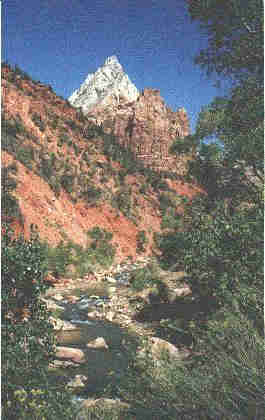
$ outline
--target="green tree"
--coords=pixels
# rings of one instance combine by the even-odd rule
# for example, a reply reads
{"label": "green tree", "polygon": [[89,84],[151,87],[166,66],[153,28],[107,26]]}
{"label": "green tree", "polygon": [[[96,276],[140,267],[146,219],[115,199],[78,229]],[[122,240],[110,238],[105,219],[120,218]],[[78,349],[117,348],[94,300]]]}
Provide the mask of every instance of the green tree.
{"label": "green tree", "polygon": [[162,254],[162,263],[168,268],[176,263],[187,272],[195,299],[201,303],[202,312],[191,322],[190,329],[195,347],[203,347],[204,338],[208,344],[206,331],[210,329],[211,323],[214,319],[224,333],[225,320],[229,319],[231,312],[235,311],[249,319],[254,331],[261,335],[263,330],[262,296],[263,280],[263,108],[263,50],[260,45],[263,34],[263,11],[262,2],[254,0],[247,1],[191,0],[188,6],[192,19],[199,21],[209,38],[208,48],[201,52],[195,61],[209,72],[230,78],[233,82],[229,94],[222,98],[217,98],[200,113],[195,133],[182,141],[176,141],[172,148],[174,153],[184,153],[191,148],[196,149],[196,159],[190,162],[188,177],[198,182],[205,189],[206,193],[192,202],[185,210],[184,226],[164,236],[160,242]]}
{"label": "green tree", "polygon": [[73,410],[68,394],[65,390],[63,384],[55,384],[49,379],[48,370],[49,363],[54,359],[54,349],[55,339],[52,326],[49,321],[49,313],[45,305],[40,298],[40,294],[44,292],[48,286],[43,281],[47,266],[45,246],[40,243],[37,237],[32,236],[29,241],[25,241],[23,237],[16,238],[5,224],[2,229],[2,264],[1,268],[2,280],[1,306],[2,358],[2,417],[9,420],[16,419],[52,419],[59,418],[73,414]]}
{"label": "green tree", "polygon": [[195,62],[207,70],[208,74],[215,72],[220,75],[224,75],[230,77],[234,80],[245,80],[250,75],[255,77],[258,82],[262,84],[263,80],[263,4],[262,0],[189,0],[189,10],[192,20],[199,22],[201,29],[208,35],[208,45],[206,49],[202,50],[196,59]]}
{"label": "green tree", "polygon": [[263,2],[259,0],[189,0],[189,10],[192,19],[198,21],[202,29],[208,36],[209,40],[207,48],[201,51],[195,62],[201,65],[208,73],[230,78],[232,82],[232,89],[226,97],[216,99],[201,111],[195,133],[183,142],[175,143],[172,149],[180,153],[191,147],[197,147],[199,154],[198,161],[200,168],[193,163],[190,174],[199,174],[205,178],[218,178],[221,172],[216,170],[216,152],[211,145],[205,145],[205,141],[215,139],[217,148],[219,144],[219,163],[234,176],[236,175],[245,186],[244,193],[250,194],[254,200],[259,201],[260,188],[256,185],[263,180],[263,39]]}

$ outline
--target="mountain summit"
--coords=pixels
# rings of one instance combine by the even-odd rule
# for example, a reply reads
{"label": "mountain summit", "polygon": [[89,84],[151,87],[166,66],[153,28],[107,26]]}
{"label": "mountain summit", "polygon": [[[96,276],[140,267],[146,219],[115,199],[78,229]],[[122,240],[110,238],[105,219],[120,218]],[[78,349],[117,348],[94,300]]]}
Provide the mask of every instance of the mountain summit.
{"label": "mountain summit", "polygon": [[148,166],[158,171],[164,170],[177,172],[182,175],[185,171],[186,165],[182,156],[177,159],[169,152],[172,144],[178,137],[183,138],[190,133],[188,117],[186,111],[182,108],[177,111],[172,111],[165,103],[158,90],[147,88],[140,93],[125,73],[116,56],[110,56],[105,62],[94,74],[89,74],[82,86],[70,96],[69,101],[73,107],[80,108],[89,120],[98,126],[102,126],[106,133],[115,135],[122,146],[132,151],[135,157],[143,162],[144,166]]}
{"label": "mountain summit", "polygon": [[124,71],[116,56],[114,55],[107,58],[103,66],[98,69],[95,73],[89,74],[84,82],[69,98],[69,102],[75,107],[81,107],[85,115],[93,108],[98,105],[105,105],[110,102],[118,102],[121,97],[127,102],[133,102],[138,98],[139,94],[138,90],[130,80],[128,76]]}

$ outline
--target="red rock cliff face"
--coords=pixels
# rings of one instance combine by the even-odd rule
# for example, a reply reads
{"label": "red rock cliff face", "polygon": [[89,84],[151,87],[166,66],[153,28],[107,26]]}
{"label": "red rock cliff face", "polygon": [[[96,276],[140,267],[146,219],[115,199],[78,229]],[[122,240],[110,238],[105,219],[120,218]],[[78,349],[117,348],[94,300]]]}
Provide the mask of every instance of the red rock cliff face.
{"label": "red rock cliff face", "polygon": [[[25,236],[29,238],[31,225],[37,226],[40,238],[53,245],[70,240],[86,248],[88,238],[87,232],[97,225],[113,234],[112,244],[116,247],[116,262],[128,257],[137,259],[137,239],[139,232],[144,231],[148,242],[142,255],[152,255],[155,248],[155,232],[161,233],[162,212],[160,206],[161,191],[154,189],[141,173],[128,174],[121,180],[121,170],[126,171],[119,162],[104,154],[102,134],[97,133],[84,137],[84,133],[94,127],[86,118],[82,118],[77,110],[69,105],[64,99],[57,96],[49,87],[16,74],[9,67],[4,66],[2,72],[2,168],[14,168],[9,173],[12,180],[16,182],[16,187],[12,193],[18,204],[24,221],[23,226],[17,226],[17,230],[24,232]],[[95,117],[99,122],[103,122],[104,131],[113,131],[121,137],[120,143],[131,146],[137,155],[151,165],[156,165],[156,152],[159,157],[167,155],[169,146],[176,136],[185,136],[189,131],[186,113],[182,110],[175,113],[166,107],[158,92],[147,88],[136,102],[131,103],[110,101],[103,115],[98,108]],[[168,179],[167,183],[173,199],[183,196],[190,198],[201,192],[200,188],[178,179]],[[88,200],[85,193],[93,188],[101,193],[100,198],[94,201]],[[2,217],[9,216],[9,208],[2,202]],[[181,212],[181,205],[174,201],[173,207]],[[69,179],[70,185],[62,181]],[[130,206],[123,208],[129,202]]]}
{"label": "red rock cliff face", "polygon": [[183,138],[190,134],[189,122],[186,111],[183,108],[175,112],[165,105],[164,100],[161,98],[159,90],[149,89],[145,89],[136,101],[131,103],[125,102],[122,97],[114,101],[110,101],[109,105],[103,108],[99,105],[92,110],[87,116],[95,120],[98,124],[102,123],[105,131],[112,132],[118,137],[122,145],[126,147],[130,147],[136,156],[143,161],[145,165],[151,167],[156,170],[168,170],[176,172],[181,175],[185,170],[185,163],[188,157],[182,158],[176,158],[169,153],[169,149],[173,141],[178,138]]}

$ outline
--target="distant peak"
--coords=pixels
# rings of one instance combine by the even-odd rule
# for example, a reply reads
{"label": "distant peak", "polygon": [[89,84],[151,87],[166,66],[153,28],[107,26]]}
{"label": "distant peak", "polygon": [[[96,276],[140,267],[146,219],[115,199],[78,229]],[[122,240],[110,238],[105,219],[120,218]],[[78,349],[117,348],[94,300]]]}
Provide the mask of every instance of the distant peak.
{"label": "distant peak", "polygon": [[104,65],[117,64],[121,65],[120,64],[119,61],[116,55],[111,55],[113,56],[108,57],[105,62]]}
{"label": "distant peak", "polygon": [[116,55],[112,55],[107,58],[103,66],[99,68],[96,72],[87,76],[85,81],[69,98],[69,102],[76,107],[81,107],[85,114],[100,103],[102,105],[110,100],[110,98],[118,98],[122,97],[129,102],[135,101],[139,97],[139,92],[135,86],[124,71]]}

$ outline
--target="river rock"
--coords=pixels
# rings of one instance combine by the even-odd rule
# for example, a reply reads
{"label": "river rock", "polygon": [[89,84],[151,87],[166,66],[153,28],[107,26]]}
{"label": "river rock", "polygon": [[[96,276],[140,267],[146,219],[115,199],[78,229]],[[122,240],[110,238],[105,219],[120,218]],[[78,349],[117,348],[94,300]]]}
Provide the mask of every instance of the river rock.
{"label": "river rock", "polygon": [[77,328],[77,326],[73,324],[68,321],[60,320],[62,319],[57,319],[53,317],[49,317],[49,320],[50,322],[53,326],[55,330],[72,330]]}
{"label": "river rock", "polygon": [[53,369],[62,368],[64,369],[69,367],[74,368],[78,368],[78,364],[75,363],[71,361],[67,360],[53,360],[49,365],[49,369]]}
{"label": "river rock", "polygon": [[77,302],[79,299],[79,297],[73,295],[69,295],[64,298],[68,301],[68,302],[73,304]]}
{"label": "river rock", "polygon": [[64,298],[61,294],[56,294],[52,296],[54,300],[55,299],[56,301],[60,301],[64,300]]}
{"label": "river rock", "polygon": [[182,360],[186,358],[190,355],[190,351],[188,350],[181,350],[172,344],[164,340],[157,337],[152,337],[148,340],[148,344],[147,349],[145,348],[139,351],[138,355],[141,357],[141,356],[145,356],[148,352],[149,351],[151,356],[152,356],[155,361],[159,361],[159,360],[163,354],[167,354],[168,357],[170,361]]}
{"label": "river rock", "polygon": [[112,286],[110,287],[108,287],[108,292],[111,294],[116,292],[116,287]]}
{"label": "river rock", "polygon": [[142,302],[146,304],[150,304],[151,303],[157,298],[159,294],[158,290],[156,286],[152,286],[154,287],[148,287],[141,291],[133,295],[130,299],[130,301],[137,301]]}
{"label": "river rock", "polygon": [[105,318],[107,320],[111,322],[112,322],[115,316],[115,313],[111,311],[110,311],[106,313]]}
{"label": "river rock", "polygon": [[80,364],[85,362],[85,355],[83,351],[79,349],[67,347],[59,346],[56,348],[56,352],[55,356],[57,359],[68,360],[72,361],[73,362],[78,363]]}
{"label": "river rock", "polygon": [[86,345],[87,348],[98,349],[109,349],[109,348],[105,341],[103,337],[99,337],[92,341],[91,341],[88,343]]}
{"label": "river rock", "polygon": [[75,376],[67,385],[67,387],[72,388],[80,388],[85,386],[88,378],[84,375],[75,375]]}
{"label": "river rock", "polygon": [[49,299],[47,299],[41,298],[41,299],[46,305],[48,310],[63,310],[64,308],[65,307],[61,306]]}
{"label": "river rock", "polygon": [[162,276],[158,284],[159,294],[162,300],[166,301],[170,303],[174,303],[178,297],[190,295],[192,293],[191,289],[186,283],[178,284],[181,280],[185,278],[186,274],[183,272],[180,272],[176,273],[171,273],[171,275],[167,277],[168,276]]}
{"label": "river rock", "polygon": [[108,283],[112,283],[113,284],[117,283],[117,281],[114,277],[110,276],[106,276],[105,278]]}
{"label": "river rock", "polygon": [[97,311],[90,311],[92,312],[88,312],[87,317],[91,319],[98,318],[102,318],[103,316],[103,314]]}

